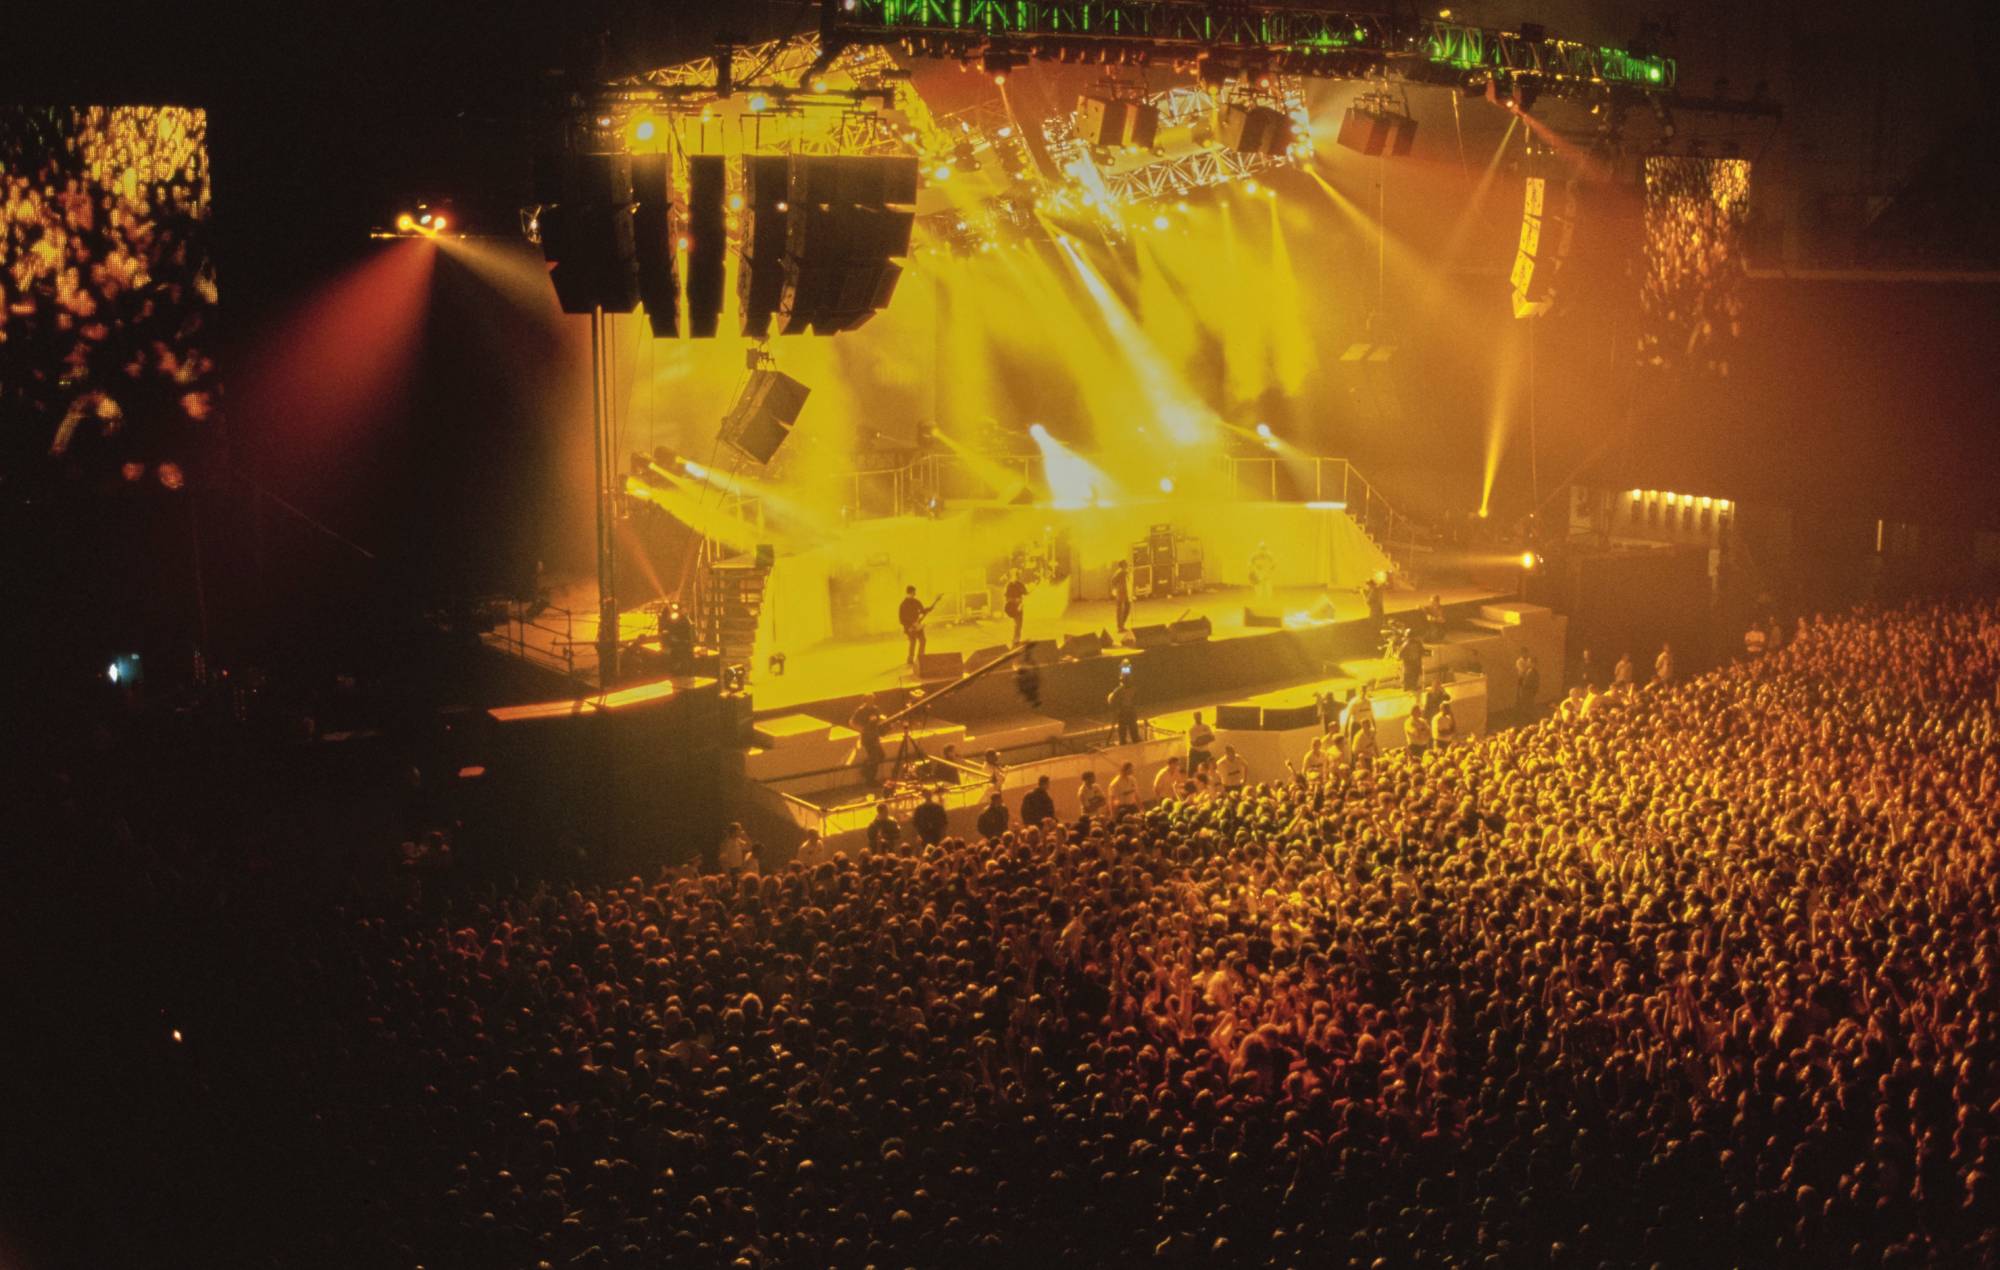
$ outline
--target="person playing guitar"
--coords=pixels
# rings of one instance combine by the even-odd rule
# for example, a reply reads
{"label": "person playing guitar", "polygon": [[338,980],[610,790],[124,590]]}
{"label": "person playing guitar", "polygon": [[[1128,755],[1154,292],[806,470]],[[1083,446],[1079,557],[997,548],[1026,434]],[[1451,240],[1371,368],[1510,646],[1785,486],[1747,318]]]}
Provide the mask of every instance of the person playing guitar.
{"label": "person playing guitar", "polygon": [[1013,622],[1012,642],[1017,645],[1022,642],[1022,632],[1024,616],[1024,604],[1027,588],[1022,579],[1019,569],[1013,570],[1003,593],[1003,611]]}
{"label": "person playing guitar", "polygon": [[926,649],[926,644],[923,624],[925,619],[941,600],[942,594],[927,607],[918,599],[915,585],[908,585],[899,609],[899,619],[908,639],[907,663],[914,668]]}

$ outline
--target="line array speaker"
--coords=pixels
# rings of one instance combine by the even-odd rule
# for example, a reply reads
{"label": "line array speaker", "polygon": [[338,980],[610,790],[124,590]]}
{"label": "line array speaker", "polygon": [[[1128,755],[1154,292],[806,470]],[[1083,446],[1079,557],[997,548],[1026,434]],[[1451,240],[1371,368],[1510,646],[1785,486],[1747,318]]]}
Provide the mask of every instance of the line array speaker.
{"label": "line array speaker", "polygon": [[674,252],[674,215],[672,203],[669,156],[663,153],[632,156],[632,179],[637,206],[634,216],[639,295],[654,337],[666,338],[678,335],[678,289]]}
{"label": "line array speaker", "polygon": [[794,157],[790,171],[786,282],[778,313],[783,333],[829,334],[858,327],[889,303],[902,271],[892,258],[908,255],[914,213],[905,205],[915,200],[917,162],[916,158],[818,157]]}
{"label": "line array speaker", "polygon": [[587,314],[600,307],[608,312],[629,313],[638,305],[638,265],[634,223],[633,178],[629,157],[616,155],[564,155],[554,159],[555,174],[538,179],[538,183],[560,190],[563,198],[543,212],[540,223],[544,256],[551,265],[551,277],[563,312]]}
{"label": "line array speaker", "polygon": [[772,318],[783,300],[786,277],[785,265],[789,222],[789,157],[764,155],[744,158],[744,199],[748,217],[744,243],[744,260],[737,279],[744,334],[755,340],[767,336]]}
{"label": "line array speaker", "polygon": [[688,218],[687,295],[689,315],[689,336],[711,338],[717,334],[723,298],[726,250],[724,202],[726,196],[724,158],[719,155],[695,155],[688,159]]}

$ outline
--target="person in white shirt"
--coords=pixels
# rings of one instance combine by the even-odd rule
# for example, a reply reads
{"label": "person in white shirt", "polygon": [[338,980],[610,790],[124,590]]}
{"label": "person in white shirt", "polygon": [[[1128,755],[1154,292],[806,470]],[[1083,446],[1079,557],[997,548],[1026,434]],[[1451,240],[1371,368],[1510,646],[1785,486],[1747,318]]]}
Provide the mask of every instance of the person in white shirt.
{"label": "person in white shirt", "polygon": [[1244,788],[1248,782],[1248,773],[1247,764],[1237,753],[1233,745],[1225,745],[1223,758],[1217,763],[1217,775],[1224,789],[1232,791]]}
{"label": "person in white shirt", "polygon": [[1448,700],[1437,709],[1431,720],[1431,729],[1434,747],[1444,749],[1456,736],[1457,726],[1451,703]]}
{"label": "person in white shirt", "polygon": [[1108,799],[1103,787],[1097,784],[1094,771],[1086,771],[1082,775],[1078,796],[1081,813],[1086,816],[1097,817],[1104,815],[1108,805]]}
{"label": "person in white shirt", "polygon": [[1138,810],[1141,802],[1139,787],[1135,774],[1134,764],[1129,761],[1122,764],[1119,772],[1110,783],[1108,792],[1114,816]]}
{"label": "person in white shirt", "polygon": [[1429,724],[1420,708],[1412,710],[1406,721],[1405,728],[1405,742],[1412,754],[1420,758],[1428,752],[1431,744],[1431,733]]}
{"label": "person in white shirt", "polygon": [[747,832],[740,823],[732,822],[728,827],[718,852],[720,868],[725,872],[756,871],[757,865],[753,845]]}
{"label": "person in white shirt", "polygon": [[1179,754],[1170,757],[1154,779],[1152,789],[1152,797],[1156,802],[1178,798],[1187,778],[1183,762]]}
{"label": "person in white shirt", "polygon": [[1655,659],[1654,674],[1655,683],[1661,687],[1672,683],[1674,671],[1674,659],[1670,644],[1664,643]]}
{"label": "person in white shirt", "polygon": [[819,830],[808,830],[798,849],[796,859],[801,866],[810,869],[831,860],[832,854]]}
{"label": "person in white shirt", "polygon": [[1316,735],[1312,739],[1301,761],[1300,773],[1308,782],[1317,783],[1325,780],[1328,774],[1328,757],[1326,751],[1324,735]]}

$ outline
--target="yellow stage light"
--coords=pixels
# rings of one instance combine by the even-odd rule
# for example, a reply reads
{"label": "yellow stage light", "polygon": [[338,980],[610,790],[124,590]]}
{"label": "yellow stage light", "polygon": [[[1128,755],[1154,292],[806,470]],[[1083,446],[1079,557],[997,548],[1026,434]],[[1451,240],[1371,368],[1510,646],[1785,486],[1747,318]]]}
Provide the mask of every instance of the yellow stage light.
{"label": "yellow stage light", "polygon": [[1173,494],[1175,487],[1172,478],[1163,476],[1158,483],[1161,494]]}
{"label": "yellow stage light", "polygon": [[652,119],[648,118],[639,120],[635,128],[635,138],[642,142],[652,140],[655,134],[656,126]]}
{"label": "yellow stage light", "polygon": [[1524,551],[1520,558],[1521,567],[1525,570],[1533,571],[1537,563],[1537,558],[1534,552],[1530,551]]}
{"label": "yellow stage light", "polygon": [[789,212],[789,203],[786,201],[780,201],[775,204],[775,211],[782,214]]}
{"label": "yellow stage light", "polygon": [[953,169],[948,165],[939,165],[933,172],[933,178],[940,182],[949,180],[953,174]]}
{"label": "yellow stage light", "polygon": [[1251,195],[1256,195],[1260,190],[1260,184],[1254,180],[1246,182],[1245,188],[1246,192]]}
{"label": "yellow stage light", "polygon": [[827,82],[822,78],[812,80],[812,91],[816,93],[823,93],[827,91]]}
{"label": "yellow stage light", "polygon": [[415,221],[411,214],[406,212],[399,215],[396,221],[396,227],[398,231],[406,233],[412,232],[415,228]]}
{"label": "yellow stage light", "polygon": [[682,235],[676,238],[676,247],[678,251],[685,252],[689,249],[690,241],[687,235]]}
{"label": "yellow stage light", "polygon": [[765,96],[759,94],[750,97],[747,105],[750,113],[761,113],[767,108],[768,100]]}
{"label": "yellow stage light", "polygon": [[1164,214],[1155,215],[1153,222],[1154,228],[1161,230],[1166,230],[1169,226],[1169,218]]}
{"label": "yellow stage light", "polygon": [[731,210],[740,210],[746,202],[741,194],[731,194],[728,199],[728,205]]}

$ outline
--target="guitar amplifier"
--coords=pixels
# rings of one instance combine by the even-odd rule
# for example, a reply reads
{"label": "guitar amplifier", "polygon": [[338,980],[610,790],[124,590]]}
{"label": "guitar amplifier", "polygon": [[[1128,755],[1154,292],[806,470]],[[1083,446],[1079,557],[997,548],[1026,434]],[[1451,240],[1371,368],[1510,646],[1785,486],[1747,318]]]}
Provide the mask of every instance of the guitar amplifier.
{"label": "guitar amplifier", "polygon": [[1153,570],[1150,564],[1136,564],[1132,571],[1131,584],[1135,597],[1149,596],[1153,589]]}

